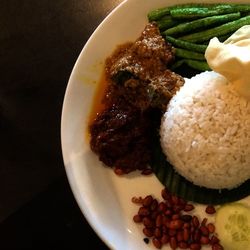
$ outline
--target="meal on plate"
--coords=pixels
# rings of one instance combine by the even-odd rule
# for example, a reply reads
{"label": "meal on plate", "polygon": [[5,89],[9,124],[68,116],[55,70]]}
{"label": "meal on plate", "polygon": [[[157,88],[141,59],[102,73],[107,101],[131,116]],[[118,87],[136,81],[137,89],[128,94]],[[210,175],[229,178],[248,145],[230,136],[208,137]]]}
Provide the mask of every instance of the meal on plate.
{"label": "meal on plate", "polygon": [[[132,202],[139,205],[138,213],[132,218],[135,222],[143,225],[144,241],[148,244],[152,238],[152,243],[157,249],[169,244],[171,249],[200,249],[204,246],[209,246],[214,250],[224,249],[229,250],[250,250],[250,209],[247,204],[247,197],[250,193],[250,41],[250,5],[238,4],[185,4],[156,9],[148,13],[148,22],[136,40],[118,46],[105,62],[105,77],[107,84],[103,97],[103,108],[99,110],[94,120],[90,124],[90,146],[104,165],[113,168],[116,174],[121,175],[139,170],[144,175],[154,173],[165,187],[162,191],[162,202],[149,195],[145,197],[133,197]],[[207,217],[201,217],[195,210],[195,204],[203,204]]]}

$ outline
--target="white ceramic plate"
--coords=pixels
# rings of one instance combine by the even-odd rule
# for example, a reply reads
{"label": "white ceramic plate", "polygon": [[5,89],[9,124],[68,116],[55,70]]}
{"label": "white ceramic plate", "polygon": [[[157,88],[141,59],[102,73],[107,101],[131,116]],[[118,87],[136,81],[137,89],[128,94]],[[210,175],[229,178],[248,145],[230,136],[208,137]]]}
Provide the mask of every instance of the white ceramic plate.
{"label": "white ceramic plate", "polygon": [[[123,177],[119,177],[110,169],[102,165],[98,160],[97,156],[91,152],[88,141],[85,136],[87,128],[90,109],[93,101],[94,93],[101,75],[105,59],[114,49],[117,45],[128,41],[132,41],[139,36],[147,21],[147,16],[148,11],[159,7],[190,2],[183,0],[127,0],[122,3],[111,13],[107,17],[99,26],[90,38],[83,49],[74,67],[68,83],[63,106],[61,128],[62,152],[67,175],[74,195],[82,212],[99,237],[112,249],[127,250],[131,250],[156,249],[150,244],[146,245],[143,240],[142,228],[131,220],[133,216],[139,208],[130,201],[133,196],[144,196],[148,194],[152,194],[156,197],[160,197],[160,192],[163,187],[156,178],[155,176],[142,176],[138,173],[133,173]],[[211,0],[206,2],[220,2]],[[204,2],[195,0],[191,2]],[[164,249],[170,249],[167,245]],[[245,3],[250,1],[240,1]]]}

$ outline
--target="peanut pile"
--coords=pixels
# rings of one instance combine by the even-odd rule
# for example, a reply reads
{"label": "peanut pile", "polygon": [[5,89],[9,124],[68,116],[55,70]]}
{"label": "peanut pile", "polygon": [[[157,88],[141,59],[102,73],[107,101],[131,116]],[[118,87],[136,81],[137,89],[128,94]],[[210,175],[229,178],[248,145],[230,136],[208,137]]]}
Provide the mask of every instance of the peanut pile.
{"label": "peanut pile", "polygon": [[[140,205],[137,214],[134,215],[133,220],[136,223],[142,223],[144,227],[143,232],[145,236],[144,242],[148,244],[151,239],[153,244],[157,249],[161,249],[164,245],[169,244],[172,250],[178,249],[183,249],[200,250],[203,245],[211,245],[211,250],[224,250],[217,236],[216,235],[214,223],[209,223],[207,218],[200,219],[195,215],[189,213],[194,209],[194,205],[177,196],[173,195],[165,188],[164,188],[161,193],[163,200],[159,201],[150,195],[146,196],[145,198],[139,197],[133,197],[132,202]],[[207,214],[214,214],[216,211],[214,207],[210,205],[208,205],[205,210]]]}

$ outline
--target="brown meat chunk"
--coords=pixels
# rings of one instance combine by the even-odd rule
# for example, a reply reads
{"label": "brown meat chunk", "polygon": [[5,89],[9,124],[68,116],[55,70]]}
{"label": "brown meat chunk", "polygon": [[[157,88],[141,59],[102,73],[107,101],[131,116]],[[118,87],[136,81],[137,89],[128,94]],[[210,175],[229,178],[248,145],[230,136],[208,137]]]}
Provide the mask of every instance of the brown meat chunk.
{"label": "brown meat chunk", "polygon": [[147,88],[147,92],[150,97],[151,106],[159,108],[164,111],[166,110],[168,103],[172,97],[179,89],[183,84],[184,82],[183,78],[179,75],[169,70],[165,70],[165,71],[151,79],[151,81],[148,85]]}
{"label": "brown meat chunk", "polygon": [[142,110],[146,110],[147,108],[156,107],[165,110],[170,99],[183,84],[184,82],[183,78],[167,69],[167,65],[174,60],[174,48],[161,37],[159,29],[155,23],[149,23],[145,28],[140,37],[133,43],[128,43],[118,48],[111,57],[108,58],[106,62],[106,68],[107,76],[110,80],[110,85],[106,97],[108,102],[115,103],[119,102],[119,100],[123,100],[132,105]]}
{"label": "brown meat chunk", "polygon": [[119,72],[124,71],[131,73],[135,77],[145,81],[150,79],[161,71],[165,70],[167,65],[174,60],[174,50],[172,46],[163,39],[157,26],[155,23],[150,23],[146,25],[146,26],[140,37],[133,43],[129,43],[123,47],[117,49],[121,52],[116,53],[107,59],[107,65],[106,69],[110,78],[114,78]]}

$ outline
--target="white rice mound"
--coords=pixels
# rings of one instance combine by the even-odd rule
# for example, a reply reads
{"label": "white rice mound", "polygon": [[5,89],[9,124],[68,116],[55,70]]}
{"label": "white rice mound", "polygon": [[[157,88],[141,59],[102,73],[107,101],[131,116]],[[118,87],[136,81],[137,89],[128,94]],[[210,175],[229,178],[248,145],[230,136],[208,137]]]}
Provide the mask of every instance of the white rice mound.
{"label": "white rice mound", "polygon": [[169,104],[166,113],[163,115],[160,130],[160,138],[162,149],[166,156],[168,161],[172,164],[177,172],[188,180],[199,186],[215,189],[231,189],[237,187],[245,181],[250,178],[250,102],[236,93],[231,84],[228,84],[224,77],[214,72],[208,71],[197,75],[190,79],[185,79],[185,84],[172,99]]}

